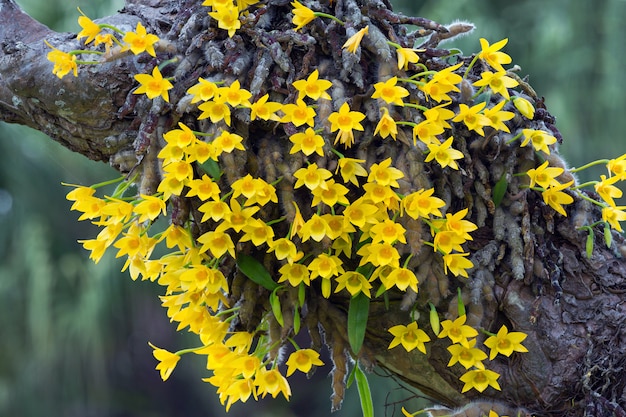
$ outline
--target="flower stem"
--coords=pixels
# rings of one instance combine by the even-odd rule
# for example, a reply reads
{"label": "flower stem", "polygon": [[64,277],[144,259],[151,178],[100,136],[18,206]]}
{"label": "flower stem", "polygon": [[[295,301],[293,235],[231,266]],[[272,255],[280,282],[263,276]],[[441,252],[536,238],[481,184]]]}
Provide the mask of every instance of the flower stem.
{"label": "flower stem", "polygon": [[577,186],[572,188],[572,190],[577,190],[581,189],[585,187],[596,185],[599,182],[595,180],[593,180],[582,184],[578,185]]}
{"label": "flower stem", "polygon": [[158,69],[161,70],[168,65],[171,64],[178,62],[180,60],[176,57],[175,57],[168,60],[166,60],[162,62],[158,65]]}
{"label": "flower stem", "polygon": [[599,225],[605,223],[604,221],[600,220],[588,225],[582,226],[576,229],[582,231],[582,230],[586,230],[590,233],[593,233],[593,229],[594,227]]}
{"label": "flower stem", "polygon": [[429,110],[429,109],[423,106],[416,104],[412,103],[408,103],[404,102],[404,106],[409,107],[415,108],[421,110],[421,111],[425,111]]}
{"label": "flower stem", "polygon": [[522,136],[523,132],[520,132],[520,133],[513,137],[513,138],[506,142],[506,145],[510,145]]}
{"label": "flower stem", "polygon": [[205,348],[208,346],[198,346],[200,347],[182,349],[176,352],[174,352],[175,355],[180,356],[187,353],[191,353]]}
{"label": "flower stem", "polygon": [[585,200],[602,208],[606,207],[606,204],[604,204],[593,199],[576,189],[575,190],[580,197]]}
{"label": "flower stem", "polygon": [[340,159],[345,158],[345,156],[337,150],[334,148],[332,147],[330,148],[331,152],[332,152],[337,155]]}
{"label": "flower stem", "polygon": [[570,169],[570,172],[575,173],[591,167],[596,165],[605,164],[606,164],[610,161],[607,159],[602,159],[594,161],[593,161],[582,166],[577,168],[574,168]]}
{"label": "flower stem", "polygon": [[296,341],[292,338],[291,337],[287,337],[287,340],[292,344],[295,349],[296,350],[300,350],[300,348]]}
{"label": "flower stem", "polygon": [[478,97],[484,90],[486,86],[481,86],[479,90],[472,96],[472,99],[474,99]]}
{"label": "flower stem", "polygon": [[283,217],[266,222],[266,225],[269,226],[270,226],[277,223],[284,221],[286,218],[284,215]]}
{"label": "flower stem", "polygon": [[412,252],[407,258],[403,264],[403,268],[407,268],[408,263],[411,258],[412,258],[413,254]]}
{"label": "flower stem", "polygon": [[216,317],[224,316],[231,313],[235,313],[239,311],[240,309],[239,305],[238,307],[235,307],[221,311],[215,314],[215,318]]}
{"label": "flower stem", "polygon": [[105,186],[117,183],[123,180],[124,180],[125,177],[123,176],[119,176],[121,177],[117,178],[99,183],[92,185],[91,188],[97,189]]}
{"label": "flower stem", "polygon": [[468,66],[464,74],[463,79],[466,79],[469,73],[469,72],[478,59],[478,55],[475,55],[474,57]]}
{"label": "flower stem", "polygon": [[480,331],[484,334],[490,336],[495,336],[497,335],[493,333],[486,330],[487,329],[481,328],[480,327]]}
{"label": "flower stem", "polygon": [[70,55],[76,55],[87,54],[104,55],[104,52],[99,51],[87,50],[73,50],[67,53]]}
{"label": "flower stem", "polygon": [[330,14],[325,13],[321,12],[314,12],[314,15],[318,17],[323,17],[328,18],[335,21],[340,24],[340,25],[345,26],[345,23],[336,17]]}
{"label": "flower stem", "polygon": [[[400,81],[414,84],[418,86],[423,86],[426,84],[418,80],[412,79],[416,77],[414,76],[413,76],[410,78],[398,78],[398,81]],[[426,72],[431,72],[429,71],[428,71]],[[424,74],[423,72],[422,74]]]}
{"label": "flower stem", "polygon": [[109,24],[99,24],[98,26],[101,28],[106,28],[112,30],[117,33],[124,35],[125,35],[125,32],[114,26]]}

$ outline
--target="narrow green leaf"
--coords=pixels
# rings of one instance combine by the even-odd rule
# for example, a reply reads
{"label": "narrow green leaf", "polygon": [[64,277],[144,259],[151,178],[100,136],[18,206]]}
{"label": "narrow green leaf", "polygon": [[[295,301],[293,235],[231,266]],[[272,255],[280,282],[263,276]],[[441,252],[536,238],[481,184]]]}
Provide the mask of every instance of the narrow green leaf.
{"label": "narrow green leaf", "polygon": [[243,254],[237,254],[237,265],[241,272],[254,282],[262,286],[270,291],[274,291],[278,287],[277,283],[273,281],[270,274],[264,266],[257,260],[251,256]]}
{"label": "narrow green leaf", "polygon": [[448,58],[453,56],[456,55],[462,54],[462,52],[460,49],[456,48],[451,48],[453,49],[449,49],[449,51],[450,53],[443,58]]}
{"label": "narrow green leaf", "polygon": [[302,281],[299,285],[298,290],[298,298],[299,306],[302,307],[304,306],[305,300],[305,289],[306,291],[305,285]]}
{"label": "narrow green leaf", "polygon": [[122,181],[117,185],[112,194],[109,194],[114,198],[120,198],[124,197],[124,195],[128,190],[131,187],[136,189],[131,182],[127,181]]}
{"label": "narrow green leaf", "polygon": [[276,290],[275,290],[271,292],[269,299],[273,314],[280,326],[283,327],[284,325],[284,321],[281,307],[279,298]]}
{"label": "narrow green leaf", "polygon": [[358,267],[357,266],[356,272],[360,273],[365,277],[369,279],[375,269],[373,264],[369,263],[366,264]]}
{"label": "narrow green leaf", "polygon": [[386,288],[383,284],[381,284],[378,289],[375,295],[375,298],[377,298],[382,295],[385,294],[386,294],[387,289]]}
{"label": "narrow green leaf", "polygon": [[348,313],[348,337],[351,348],[355,355],[360,351],[364,340],[368,318],[370,299],[362,292],[351,298]]}
{"label": "narrow green leaf", "polygon": [[466,310],[462,299],[462,296],[460,287],[458,288],[457,289],[457,304],[459,317],[460,317],[466,314]]}
{"label": "narrow green leaf", "polygon": [[296,307],[294,310],[294,323],[293,325],[294,333],[296,336],[299,332],[301,323],[300,313],[299,308]]}
{"label": "narrow green leaf", "polygon": [[506,174],[503,174],[495,185],[492,190],[492,198],[495,205],[497,207],[500,205],[508,187],[508,183],[506,179]]}
{"label": "narrow green leaf", "polygon": [[200,164],[200,168],[207,174],[215,181],[219,180],[222,174],[222,171],[217,161],[209,158],[206,162]]}
{"label": "narrow green leaf", "polygon": [[362,409],[363,413],[363,417],[373,417],[374,413],[373,402],[369,385],[366,374],[359,368],[358,361],[355,365],[355,378],[357,385]]}
{"label": "narrow green leaf", "polygon": [[604,229],[604,238],[607,248],[610,248],[612,244],[612,234],[611,229],[608,223],[605,222]]}
{"label": "narrow green leaf", "polygon": [[492,94],[490,90],[488,90],[483,92],[476,97],[474,99],[473,103],[483,103],[481,102],[489,103],[491,98]]}
{"label": "narrow green leaf", "polygon": [[139,193],[137,186],[137,184],[130,184],[123,192],[121,196],[120,195],[121,198],[126,197],[136,197]]}
{"label": "narrow green leaf", "polygon": [[594,233],[592,229],[590,227],[589,232],[589,233],[586,240],[586,255],[588,259],[591,259],[593,253],[594,243]]}
{"label": "narrow green leaf", "polygon": [[350,371],[347,378],[346,383],[346,389],[349,389],[354,381],[355,379],[355,372],[357,367],[355,365]]}

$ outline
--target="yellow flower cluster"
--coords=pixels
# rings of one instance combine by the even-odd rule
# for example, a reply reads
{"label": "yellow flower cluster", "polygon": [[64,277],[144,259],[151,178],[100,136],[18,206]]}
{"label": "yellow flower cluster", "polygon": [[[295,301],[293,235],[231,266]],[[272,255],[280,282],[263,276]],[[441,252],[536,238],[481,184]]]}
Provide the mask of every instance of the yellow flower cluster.
{"label": "yellow flower cluster", "polygon": [[[319,276],[323,295],[329,298],[334,285],[336,293],[346,288],[353,296],[362,292],[370,297],[371,282],[377,279],[388,289],[396,286],[403,290],[409,287],[417,292],[417,279],[411,271],[400,265],[400,254],[393,244],[406,243],[405,228],[395,219],[405,214],[414,219],[424,219],[429,222],[434,236],[433,248],[444,256],[444,266],[456,275],[467,276],[467,270],[473,266],[461,248],[476,226],[464,219],[468,210],[442,216],[440,209],[446,203],[432,195],[434,190],[418,190],[402,197],[395,191],[399,186],[398,180],[404,177],[404,173],[391,165],[391,158],[372,164],[368,171],[362,164],[366,161],[345,157],[340,154],[336,175],[312,162],[294,172],[295,189],[305,187],[311,193],[311,206],[331,211],[325,214],[315,213],[309,219],[299,218],[295,220],[287,236],[275,238],[273,228],[254,215],[266,204],[278,202],[274,185],[248,175],[232,184],[230,193],[222,195],[216,182],[206,174],[200,179],[194,179],[192,163],[202,164],[208,160],[218,161],[221,153],[244,149],[243,137],[228,131],[232,111],[250,111],[250,117],[290,124],[303,130],[290,135],[291,153],[301,152],[306,156],[314,154],[323,155],[325,142],[315,129],[315,106],[306,102],[330,99],[327,90],[332,87],[331,81],[320,79],[316,69],[304,80],[294,81],[293,86],[299,95],[295,103],[284,104],[268,101],[268,94],[253,102],[249,101],[251,94],[236,81],[229,86],[221,86],[203,79],[187,91],[202,112],[197,119],[210,119],[213,124],[223,123],[218,135],[210,141],[199,140],[185,124],[163,135],[167,144],[159,153],[165,174],[158,188],[166,199],[173,195],[182,195],[185,187],[191,189],[185,196],[198,196],[203,202],[199,209],[204,215],[202,221],[218,222],[214,230],[197,239],[217,258],[227,253],[234,257],[234,243],[227,231],[243,232],[240,242],[250,241],[256,246],[263,246],[279,260],[288,262],[279,271],[279,283],[287,282],[296,287],[302,283],[307,285]],[[354,142],[354,130],[362,130],[363,113],[354,111],[344,102],[338,110],[329,115],[330,132],[338,131],[336,141],[349,148]],[[304,242],[310,239],[319,242],[328,237],[332,242],[330,253],[319,253],[306,266],[298,262],[304,255],[297,247],[295,237]],[[357,241],[364,242],[357,251],[361,266],[369,264],[375,268],[374,273],[366,277],[361,272],[344,270],[341,254],[351,260],[357,229],[361,235]],[[359,177],[366,177],[364,184],[360,187],[362,194],[350,201],[347,197],[351,187],[359,188]],[[377,96],[384,89],[377,89],[373,96]],[[229,196],[231,202],[222,201]]]}
{"label": "yellow flower cluster", "polygon": [[[203,380],[215,386],[227,411],[234,402],[272,395],[292,395],[286,378],[298,370],[305,373],[322,364],[317,351],[299,348],[291,339],[276,340],[268,330],[274,322],[284,325],[279,295],[297,293],[292,334],[298,334],[300,312],[314,284],[326,299],[342,291],[353,299],[381,297],[389,290],[418,292],[419,279],[408,263],[421,248],[408,247],[406,224],[419,223],[428,227],[423,243],[436,253],[446,274],[468,278],[474,266],[466,249],[477,226],[469,220],[469,208],[455,210],[435,195],[435,187],[399,191],[407,173],[394,166],[393,157],[367,162],[351,149],[362,140],[366,115],[352,100],[332,100],[335,85],[316,70],[290,84],[291,102],[270,101],[270,93],[257,98],[237,80],[227,84],[222,80],[200,78],[186,92],[190,103],[197,105],[198,118],[211,126],[203,133],[182,122],[161,136],[165,144],[158,154],[163,171],[156,195],[130,195],[130,182],[124,182],[109,196],[96,197],[97,187],[76,186],[67,196],[81,216],[102,228],[96,238],[80,241],[97,264],[110,246],[117,249],[116,257],[127,256],[123,269],[128,269],[132,279],[152,280],[165,288],[161,301],[173,323],[198,335],[201,346],[172,353],[151,344],[163,380],[167,379],[184,353],[204,355],[212,376]],[[434,170],[461,171],[465,163],[458,131],[484,136],[499,132],[510,135],[509,146],[522,137],[521,148],[530,144],[539,155],[549,155],[556,138],[544,130],[524,128],[512,133],[513,107],[531,121],[535,110],[529,101],[509,90],[519,85],[502,66],[512,59],[501,50],[507,39],[492,44],[481,38],[481,51],[460,75],[463,62],[434,72],[419,62],[418,50],[387,42],[395,48],[398,72],[373,83],[370,98],[380,109],[373,134],[383,140],[410,137],[401,130],[407,125],[413,134],[404,144],[417,148]],[[293,178],[280,178],[272,183],[248,173],[227,183],[221,178],[227,154],[252,151],[254,143],[231,128],[233,116],[285,126],[284,148],[302,157],[304,165],[293,172]],[[443,320],[441,333],[433,327],[436,337],[451,339],[449,367],[459,363],[467,370],[461,377],[464,392],[473,388],[482,392],[489,386],[499,390],[498,375],[482,365],[488,354],[476,347],[477,331],[465,323],[466,316],[460,313],[456,320]],[[229,304],[230,285],[221,267],[235,264],[249,279],[271,291],[268,310],[253,332],[233,331],[230,326],[240,309]],[[147,33],[140,23],[120,41],[112,33],[102,34],[102,29],[119,30],[106,25],[98,25],[83,15],[78,20],[87,43],[104,44],[107,50],[114,42],[136,54],[145,52],[154,56],[158,37]],[[619,231],[626,214],[614,201],[622,195],[615,183],[626,178],[626,155],[606,162],[610,175],[593,184],[601,199],[603,220]],[[542,192],[545,203],[566,216],[564,206],[574,200],[566,191],[574,182],[561,183],[557,179],[564,171],[546,162],[528,171],[529,187]],[[240,17],[255,0],[206,0],[201,4],[211,7],[210,16],[232,37],[241,26]],[[426,353],[430,336],[414,323],[392,326],[390,349],[399,345]],[[491,349],[490,357],[527,351],[521,344],[526,335],[503,328],[483,342]],[[168,91],[174,87],[155,66],[151,74],[134,75],[140,85],[133,93],[169,101]],[[200,219],[177,219],[161,229],[156,221],[181,199],[194,197]],[[79,50],[66,53],[53,49],[49,56],[58,77],[77,70]],[[453,101],[477,59],[487,68],[469,89],[480,88],[472,98],[461,104]],[[337,18],[311,10],[294,0],[293,23],[299,31],[317,17]],[[361,42],[370,34],[368,25],[346,39],[342,53],[358,53]],[[269,272],[247,256],[243,247],[261,251],[279,267]],[[299,196],[298,203],[278,198],[276,186],[280,182]],[[295,348],[284,364],[276,346],[290,342]],[[292,213],[284,218],[268,218],[278,203]],[[497,100],[476,98],[486,89]],[[329,109],[322,118],[320,107]],[[328,163],[318,165],[320,156]]]}
{"label": "yellow flower cluster", "polygon": [[[295,172],[295,189],[306,188],[311,196],[311,206],[319,209],[310,218],[304,219],[294,202],[297,215],[286,236],[276,236],[271,224],[275,219],[260,218],[263,206],[278,203],[275,186],[249,174],[235,181],[227,192],[221,190],[217,178],[204,174],[198,179],[192,165],[220,161],[222,154],[245,149],[245,138],[229,131],[232,111],[250,111],[250,117],[290,124],[302,130],[289,136],[292,146],[291,153],[302,152],[305,156],[324,153],[325,142],[315,129],[316,101],[329,99],[330,81],[323,80],[315,70],[306,80],[294,81],[293,88],[299,93],[296,103],[281,104],[269,101],[267,95],[251,103],[251,94],[236,81],[227,86],[201,79],[187,91],[201,112],[197,119],[208,119],[220,129],[212,137],[194,131],[182,123],[162,136],[166,144],[159,153],[164,174],[155,195],[127,198],[119,191],[109,198],[94,197],[95,188],[78,187],[66,196],[74,202],[72,209],[82,212],[81,220],[89,219],[103,228],[96,239],[81,241],[97,263],[110,245],[118,249],[116,257],[127,256],[126,265],[132,278],[156,281],[167,289],[162,301],[171,320],[178,323],[178,330],[187,328],[198,335],[204,345],[194,353],[207,355],[207,366],[215,375],[205,380],[216,386],[227,409],[235,401],[265,393],[289,395],[288,383],[278,371],[276,357],[269,364],[262,362],[270,350],[270,341],[256,343],[252,353],[250,342],[235,343],[243,334],[227,332],[229,316],[222,318],[220,311],[227,307],[228,284],[219,267],[224,256],[236,257],[235,242],[248,242],[271,253],[285,264],[279,269],[277,282],[296,287],[307,286],[318,278],[324,298],[346,289],[352,296],[362,293],[369,297],[376,282],[379,294],[391,288],[418,290],[418,278],[407,266],[410,256],[403,263],[396,245],[406,243],[405,228],[397,220],[404,216],[425,221],[432,228],[434,249],[443,255],[444,267],[456,275],[466,276],[473,265],[461,247],[477,226],[465,219],[468,210],[442,215],[440,210],[446,203],[433,195],[434,189],[418,190],[403,196],[396,191],[405,173],[392,166],[391,157],[365,168],[363,160],[339,156],[336,173],[332,173],[313,162]],[[193,240],[187,226],[174,224],[153,236],[149,235],[151,224],[161,214],[166,215],[166,203],[172,196],[196,197],[202,202],[197,211],[203,214],[201,221],[211,225],[211,229]],[[348,148],[355,142],[354,131],[360,131],[364,113],[353,111],[345,101],[338,110],[329,114],[330,132],[337,132],[336,141]],[[407,91],[389,83],[376,89],[375,96],[401,105]],[[328,240],[332,242],[328,251],[304,258],[298,242]],[[166,378],[177,363],[175,356],[155,350],[162,376]],[[159,259],[150,259],[155,247],[163,242],[170,252]],[[349,271],[345,261],[356,258],[360,267]],[[236,355],[230,361],[218,360],[224,355]],[[158,97],[147,88],[145,92],[149,96]],[[155,67],[153,78],[160,75]],[[271,378],[276,385],[267,386]]]}
{"label": "yellow flower cluster", "polygon": [[[125,32],[114,26],[106,24],[97,24],[81,12],[78,22],[82,29],[77,35],[77,39],[88,38],[83,42],[87,45],[92,42],[96,48],[101,44],[106,51],[88,50],[75,50],[68,52],[63,52],[55,48],[46,41],[47,45],[54,50],[48,53],[47,57],[54,65],[53,73],[61,79],[71,71],[74,75],[78,77],[78,64],[97,64],[101,61],[90,61],[78,60],[77,56],[84,54],[91,54],[108,56],[111,51],[111,47],[115,44],[119,46],[121,52],[130,50],[135,55],[145,52],[156,58],[155,45],[160,39],[155,35],[147,33],[146,28],[138,21],[135,31]],[[145,79],[146,83],[144,87],[149,89],[152,98],[161,94],[163,88],[157,88],[157,84],[147,85],[149,80]],[[158,94],[152,93],[158,91]]]}
{"label": "yellow flower cluster", "polygon": [[[278,370],[277,363],[267,359],[271,344],[269,340],[260,340],[253,345],[253,334],[240,331],[232,332],[227,329],[237,309],[227,310],[228,283],[222,272],[218,269],[220,256],[234,255],[232,240],[225,232],[229,229],[242,230],[245,236],[261,245],[268,237],[266,224],[251,217],[259,207],[242,208],[234,197],[219,217],[222,221],[217,229],[200,236],[195,244],[187,228],[172,224],[154,236],[149,235],[152,223],[158,216],[166,214],[166,200],[162,192],[154,196],[123,197],[128,184],[124,183],[112,196],[101,198],[94,195],[98,186],[90,187],[76,186],[66,197],[73,202],[72,209],[82,212],[81,220],[89,219],[103,229],[95,239],[79,241],[89,250],[94,261],[98,263],[109,246],[119,249],[115,257],[127,256],[123,270],[129,269],[131,278],[155,281],[166,288],[165,295],[160,298],[170,320],[178,323],[177,330],[187,329],[199,336],[202,346],[173,353],[152,345],[163,380],[167,379],[177,364],[182,354],[191,352],[207,356],[207,369],[213,371],[213,376],[204,380],[219,388],[218,393],[227,410],[235,401],[246,401],[251,395],[255,398],[281,394],[289,398],[291,391],[286,379]],[[312,366],[322,365],[318,353],[309,349],[297,349],[286,361],[288,376],[296,371],[309,372]],[[196,180],[186,177],[182,180],[188,187],[187,195],[193,194],[210,203],[219,203],[219,188],[207,177]],[[185,130],[177,129],[167,136],[177,137],[179,145],[188,139],[188,148],[193,147],[192,134],[185,136]],[[253,188],[254,195],[261,204],[272,198],[273,188],[263,197],[264,187]],[[165,245],[167,254],[156,260],[150,257],[158,244]],[[171,179],[164,179],[163,185],[170,183]],[[185,168],[177,168],[175,172],[183,172]],[[165,167],[177,164],[170,161]]]}
{"label": "yellow flower cluster", "polygon": [[617,158],[605,161],[609,176],[608,178],[602,174],[601,181],[594,184],[595,191],[599,194],[602,200],[602,220],[610,225],[610,227],[620,232],[624,232],[619,222],[626,220],[626,207],[622,206],[617,206],[614,199],[622,197],[622,191],[615,184],[626,179],[626,153]]}
{"label": "yellow flower cluster", "polygon": [[241,27],[240,14],[246,10],[250,6],[256,4],[260,0],[204,0],[202,5],[211,7],[212,10],[208,14],[218,22],[218,27],[228,31],[229,37],[233,36],[237,30]]}
{"label": "yellow flower cluster", "polygon": [[[605,165],[608,175],[600,175],[600,181],[595,180],[582,184],[575,184],[575,179],[562,184],[559,179],[564,173],[564,168],[557,166],[550,166],[550,161],[547,160],[537,167],[529,170],[526,173],[530,181],[528,187],[541,192],[545,203],[564,216],[568,215],[563,205],[571,204],[574,200],[572,196],[564,191],[568,191],[602,208],[602,220],[590,225],[581,226],[593,234],[593,227],[604,222],[607,228],[611,228],[619,232],[623,232],[620,222],[626,220],[626,207],[617,205],[615,199],[621,198],[623,193],[618,185],[626,179],[625,171],[626,165],[626,153],[617,158],[609,160],[605,159],[594,161],[580,168],[570,169],[571,173],[579,172],[589,167],[597,165]],[[524,129],[523,134],[527,143],[533,140],[533,146],[547,150],[546,137],[551,144],[554,138],[544,132]],[[581,188],[591,186],[600,198],[592,198],[588,194],[581,192]]]}
{"label": "yellow flower cluster", "polygon": [[[499,374],[486,368],[482,362],[488,355],[482,350],[475,347],[478,333],[476,329],[466,324],[466,315],[462,314],[456,320],[446,320],[440,323],[442,329],[438,333],[438,338],[449,338],[452,344],[447,348],[451,355],[448,367],[460,363],[467,371],[459,378],[465,384],[461,392],[465,392],[473,388],[482,393],[489,385],[495,389],[500,390],[498,382]],[[503,325],[497,334],[489,336],[483,343],[490,349],[489,359],[493,360],[498,354],[509,356],[514,352],[527,352],[527,349],[520,343],[528,336],[522,332],[511,332]],[[401,345],[409,352],[416,348],[423,353],[427,353],[425,344],[431,340],[427,333],[423,330],[418,328],[418,323],[414,321],[407,325],[395,325],[388,330],[394,337],[388,349]]]}

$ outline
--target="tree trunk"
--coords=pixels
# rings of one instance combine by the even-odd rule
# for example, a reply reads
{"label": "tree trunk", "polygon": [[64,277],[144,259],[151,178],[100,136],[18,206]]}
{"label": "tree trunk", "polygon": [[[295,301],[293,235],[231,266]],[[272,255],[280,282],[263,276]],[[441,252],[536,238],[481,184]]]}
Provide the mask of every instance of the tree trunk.
{"label": "tree trunk", "polygon": [[[406,223],[408,241],[401,251],[416,254],[410,264],[421,282],[415,302],[420,328],[428,328],[428,302],[454,319],[459,289],[472,325],[496,333],[502,324],[529,335],[524,344],[530,352],[492,360],[489,367],[500,374],[501,392],[490,389],[461,394],[460,369],[447,367],[449,357],[444,340],[431,341],[428,354],[387,348],[392,338],[387,329],[410,321],[408,312],[399,306],[410,301],[402,292],[392,294],[388,310],[380,299],[372,299],[366,339],[360,360],[385,368],[446,406],[459,408],[473,401],[498,402],[514,411],[518,406],[538,416],[626,416],[626,264],[622,260],[626,242],[616,233],[609,249],[604,242],[602,229],[596,226],[593,255],[587,258],[587,233],[578,228],[602,219],[599,209],[579,197],[567,208],[568,216],[562,216],[544,204],[539,193],[523,188],[523,178],[513,175],[538,165],[532,148],[507,145],[507,135],[487,131],[484,138],[458,124],[454,126],[455,147],[465,154],[460,170],[443,169],[424,162],[424,150],[413,145],[409,130],[400,129],[397,141],[381,140],[373,134],[379,115],[379,103],[371,98],[374,83],[399,74],[389,40],[407,47],[423,43],[420,61],[433,71],[447,67],[447,51],[437,48],[438,39],[447,36],[447,29],[432,21],[395,14],[386,0],[319,0],[317,8],[348,23],[344,27],[328,19],[314,19],[303,31],[293,32],[289,0],[266,0],[252,7],[232,39],[221,29],[197,0],[129,1],[119,14],[101,20],[131,32],[139,21],[160,38],[156,58],[116,51],[99,65],[80,67],[78,78],[53,76],[44,40],[64,52],[83,48],[74,35],[55,33],[24,14],[12,0],[0,0],[0,120],[30,126],[90,159],[108,162],[122,172],[141,172],[141,192],[153,193],[161,179],[157,155],[163,145],[162,134],[181,121],[198,131],[211,131],[210,123],[196,120],[199,113],[185,92],[201,78],[231,82],[237,80],[257,98],[269,92],[274,102],[294,102],[296,97],[290,83],[318,69],[321,77],[333,81],[332,100],[319,105],[316,126],[323,127],[327,143],[333,139],[326,117],[348,99],[351,109],[365,112],[364,130],[345,154],[372,163],[391,157],[395,166],[406,174],[399,193],[433,187],[451,213],[469,207],[469,219],[479,227],[468,247],[474,266],[468,280],[444,274],[440,256],[421,244],[431,236],[416,223]],[[293,172],[307,163],[302,154],[290,154],[290,126],[250,120],[248,113],[236,109],[230,129],[245,138],[247,150],[223,157],[223,189],[248,173],[271,182],[282,177],[277,189],[282,202],[299,201],[305,217],[313,213],[294,186]],[[335,385],[341,381],[341,355],[349,349],[345,331],[349,298],[340,292],[327,300],[312,286],[305,321],[315,342],[318,324],[324,329],[325,341],[335,358]],[[157,63],[174,58],[179,61],[162,68],[163,75],[174,78],[169,103],[132,94],[136,73],[149,73]],[[249,291],[232,261],[228,269],[233,301],[245,302],[251,309],[240,317],[242,327],[254,329],[266,304],[242,296]],[[559,136],[552,118],[529,88],[524,92],[536,101],[537,112],[531,122],[517,114],[510,124],[512,133],[523,128],[543,129]],[[368,23],[369,33],[357,54],[342,53],[343,40]],[[509,185],[500,205],[493,204],[492,189],[503,177]],[[421,121],[416,109],[396,107],[398,119]],[[290,222],[295,214],[288,202],[273,208],[275,218],[286,216]],[[334,172],[337,162],[329,152],[314,161]],[[302,248],[318,253],[321,244],[307,242]],[[193,215],[198,203],[192,199],[175,203],[190,206]],[[265,258],[265,266],[274,273],[280,265]],[[404,24],[415,24],[420,28],[408,34]],[[464,72],[472,57],[460,58]],[[468,77],[479,79],[478,64]],[[417,102],[421,93],[407,86]],[[454,94],[455,103],[466,99],[460,94]],[[242,250],[261,257],[246,245]],[[553,148],[553,164],[560,160]],[[199,223],[197,233],[206,231]]]}

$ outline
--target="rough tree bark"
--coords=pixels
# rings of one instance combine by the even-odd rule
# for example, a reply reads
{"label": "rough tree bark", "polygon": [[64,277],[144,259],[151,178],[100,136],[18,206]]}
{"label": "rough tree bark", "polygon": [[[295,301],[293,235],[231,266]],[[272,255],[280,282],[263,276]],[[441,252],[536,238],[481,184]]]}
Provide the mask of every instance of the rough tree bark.
{"label": "rough tree bark", "polygon": [[[538,416],[625,416],[626,400],[626,264],[622,259],[626,244],[617,234],[610,249],[605,248],[599,229],[592,258],[586,258],[585,234],[576,227],[599,219],[599,211],[580,199],[568,208],[568,217],[560,216],[542,203],[540,194],[521,189],[519,179],[511,175],[529,168],[534,162],[533,149],[505,146],[497,134],[481,138],[458,126],[454,134],[465,156],[462,171],[445,171],[423,164],[423,154],[408,141],[380,142],[372,136],[378,109],[367,88],[394,68],[386,38],[409,47],[417,40],[427,43],[420,60],[435,70],[445,65],[436,57],[443,54],[431,33],[445,33],[446,29],[432,21],[395,14],[386,0],[320,0],[318,7],[348,22],[346,28],[318,18],[301,33],[292,31],[289,0],[271,0],[251,10],[234,38],[228,38],[197,0],[130,0],[118,14],[101,20],[130,32],[139,20],[162,39],[158,52],[160,61],[178,56],[179,63],[164,68],[164,75],[175,77],[169,103],[132,94],[134,73],[149,73],[156,63],[155,58],[123,54],[96,66],[80,68],[78,79],[69,75],[60,80],[52,74],[44,39],[61,50],[82,49],[74,34],[56,33],[27,16],[12,0],[0,0],[0,120],[26,125],[41,131],[68,148],[91,159],[108,162],[122,172],[142,168],[142,192],[153,192],[158,181],[157,153],[162,143],[161,134],[181,120],[200,130],[207,127],[194,121],[198,111],[185,100],[185,91],[201,77],[231,81],[237,79],[257,97],[271,91],[275,101],[294,101],[290,83],[318,68],[322,76],[333,80],[335,103],[344,97],[369,116],[353,152],[370,163],[392,155],[395,165],[408,175],[401,188],[408,190],[432,184],[450,207],[470,207],[471,220],[479,226],[469,247],[475,266],[469,280],[444,278],[440,258],[423,249],[411,265],[417,271],[421,286],[416,303],[424,314],[429,300],[441,311],[456,307],[456,292],[460,288],[473,325],[494,331],[503,324],[529,335],[524,343],[530,353],[494,361],[490,367],[501,375],[502,392],[493,391],[460,393],[459,375],[446,366],[449,357],[442,341],[433,341],[428,355],[387,349],[390,339],[388,327],[409,321],[407,311],[374,303],[362,358],[383,367],[447,406],[458,407],[475,400],[503,402],[512,408],[523,407]],[[304,162],[291,154],[283,133],[268,123],[250,123],[244,114],[234,114],[233,129],[253,143],[246,146],[250,150],[233,157],[223,182],[230,183],[247,172],[272,180],[284,175],[282,194],[293,193],[293,171]],[[311,299],[306,323],[315,328],[319,321],[336,350],[345,345],[347,298],[339,296],[326,300],[320,296]],[[369,23],[371,36],[364,40],[362,52],[356,58],[340,53],[345,33]],[[504,174],[509,180],[509,190],[501,205],[494,207],[490,190]],[[540,107],[531,125],[558,133],[548,112]],[[409,244],[419,245],[423,230],[410,230]],[[232,264],[230,278],[233,288],[240,277]],[[405,22],[420,26],[416,32],[406,33]],[[242,319],[254,327],[254,311]],[[401,293],[390,300],[395,307],[402,301]],[[517,129],[525,122],[518,117],[511,122]],[[407,108],[403,114],[406,121],[415,114]],[[427,328],[427,313],[418,320]],[[286,206],[283,213],[294,218]]]}

